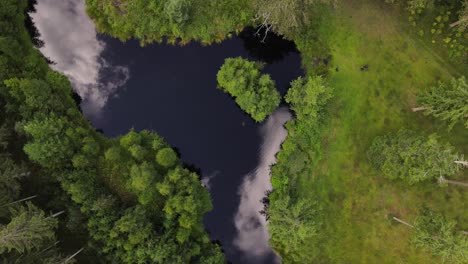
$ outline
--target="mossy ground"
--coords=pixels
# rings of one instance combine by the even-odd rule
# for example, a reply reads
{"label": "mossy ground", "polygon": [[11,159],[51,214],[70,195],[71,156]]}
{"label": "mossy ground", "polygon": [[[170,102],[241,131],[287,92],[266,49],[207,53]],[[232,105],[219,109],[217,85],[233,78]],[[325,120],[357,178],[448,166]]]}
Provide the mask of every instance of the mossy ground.
{"label": "mossy ground", "polygon": [[[334,98],[329,106],[329,116],[323,129],[322,142],[323,152],[312,175],[304,175],[299,179],[300,195],[313,200],[317,199],[324,205],[325,221],[321,235],[303,249],[319,244],[323,263],[440,263],[440,259],[410,246],[411,229],[389,219],[392,214],[410,222],[416,217],[420,208],[426,205],[457,221],[459,230],[468,230],[468,213],[466,206],[468,195],[466,188],[453,186],[439,187],[435,181],[412,186],[399,181],[390,181],[370,166],[366,153],[374,137],[406,127],[427,134],[437,132],[442,140],[452,143],[460,153],[468,154],[468,131],[459,125],[449,132],[444,122],[410,111],[415,105],[416,94],[440,80],[444,81],[467,73],[467,66],[454,66],[408,29],[405,15],[378,1],[356,0],[343,2],[335,11],[333,31],[330,36],[332,59],[330,82],[334,90]],[[464,174],[457,175],[457,180],[468,181],[468,173],[466,169]],[[362,65],[368,65],[367,71],[361,71]]]}

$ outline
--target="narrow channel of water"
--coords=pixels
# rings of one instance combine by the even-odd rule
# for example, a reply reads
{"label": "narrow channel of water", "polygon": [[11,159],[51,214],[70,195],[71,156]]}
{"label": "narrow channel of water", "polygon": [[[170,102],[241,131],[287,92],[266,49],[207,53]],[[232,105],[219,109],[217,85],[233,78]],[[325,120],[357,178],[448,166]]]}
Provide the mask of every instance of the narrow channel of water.
{"label": "narrow channel of water", "polygon": [[265,216],[260,213],[265,207],[261,202],[267,192],[272,190],[270,178],[271,172],[271,166],[276,163],[276,155],[287,135],[287,131],[284,127],[284,124],[291,119],[291,115],[287,108],[283,107],[274,112],[260,128],[262,139],[258,164],[255,170],[244,176],[243,182],[239,189],[240,201],[238,209],[235,216],[235,225],[237,230],[237,234],[234,243],[244,254],[242,263],[257,263],[261,262],[274,263],[280,263],[280,258],[273,253],[268,243],[270,237],[266,228],[267,222]]}
{"label": "narrow channel of water", "polygon": [[[300,68],[300,57],[292,44],[272,35],[263,45],[249,28],[237,37],[206,47],[193,43],[180,47],[162,44],[155,44],[142,47],[134,40],[124,43],[109,37],[96,34],[94,26],[84,12],[83,0],[58,1],[54,0],[38,0],[37,12],[31,16],[45,43],[41,51],[55,63],[55,69],[66,74],[84,101],[82,108],[95,127],[104,131],[105,135],[112,137],[127,133],[132,127],[136,130],[149,129],[161,135],[173,146],[177,148],[184,162],[200,170],[204,181],[212,195],[214,209],[206,215],[204,223],[212,239],[220,241],[228,259],[233,263],[273,263],[276,258],[267,244],[268,235],[262,227],[265,222],[258,212],[262,207],[260,200],[265,191],[269,189],[269,168],[286,134],[282,126],[290,116],[286,109],[279,109],[266,121],[260,124],[256,123],[240,109],[230,97],[216,88],[216,73],[226,57],[240,56],[267,62],[265,70],[276,81],[279,91],[283,94],[287,91],[290,81],[303,74]],[[252,244],[253,238],[260,242]]]}

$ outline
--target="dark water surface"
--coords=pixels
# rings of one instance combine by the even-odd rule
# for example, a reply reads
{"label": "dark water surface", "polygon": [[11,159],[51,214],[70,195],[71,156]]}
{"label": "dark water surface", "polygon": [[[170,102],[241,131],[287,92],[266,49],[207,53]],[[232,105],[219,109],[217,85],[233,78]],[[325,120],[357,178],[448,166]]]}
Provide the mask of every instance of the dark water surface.
{"label": "dark water surface", "polygon": [[245,175],[256,167],[258,160],[258,153],[261,142],[259,131],[260,124],[256,123],[242,111],[228,95],[217,89],[216,75],[225,58],[240,56],[252,59],[260,59],[268,63],[264,72],[269,73],[277,83],[277,87],[283,95],[289,87],[289,82],[302,74],[300,67],[300,57],[291,43],[272,38],[263,45],[249,30],[237,37],[206,47],[194,43],[181,47],[162,44],[156,44],[140,47],[137,41],[122,42],[105,36],[100,36],[107,46],[102,56],[105,60],[117,65],[127,65],[130,70],[130,78],[123,89],[118,92],[118,96],[110,99],[99,118],[91,120],[96,128],[103,129],[105,135],[112,137],[127,133],[132,127],[136,130],[149,129],[163,136],[170,145],[178,149],[184,162],[200,169],[203,177],[212,177],[209,184],[213,202],[213,210],[205,216],[204,223],[212,238],[221,242],[229,261],[233,263],[272,263],[272,256],[268,256],[262,261],[245,259],[232,243],[235,236],[234,215],[239,205],[238,189]]}

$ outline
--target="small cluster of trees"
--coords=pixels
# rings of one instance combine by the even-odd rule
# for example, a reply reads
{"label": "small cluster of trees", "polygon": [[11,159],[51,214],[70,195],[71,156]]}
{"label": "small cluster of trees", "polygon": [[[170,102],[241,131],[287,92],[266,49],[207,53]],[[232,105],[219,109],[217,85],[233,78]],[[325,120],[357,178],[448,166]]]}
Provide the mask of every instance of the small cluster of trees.
{"label": "small cluster of trees", "polygon": [[280,103],[281,97],[275,87],[275,83],[268,74],[262,74],[263,64],[259,62],[252,62],[240,57],[235,58],[227,58],[217,74],[218,87],[235,98],[236,103],[257,122],[263,121]]}
{"label": "small cluster of trees", "polygon": [[[468,167],[468,161],[463,160],[463,155],[456,153],[454,147],[449,144],[441,142],[435,133],[427,137],[410,130],[402,129],[396,133],[392,133],[376,138],[368,152],[369,159],[374,167],[383,172],[384,176],[391,179],[401,179],[410,184],[431,180],[436,180],[442,185],[452,184],[468,188],[468,183],[448,179],[455,176],[464,167]],[[415,222],[411,224],[394,216],[394,220],[407,226],[414,230],[411,242],[415,247],[420,248],[442,258],[443,262],[448,261],[455,263],[466,263],[468,259],[468,237],[465,231],[455,231],[455,221],[446,220],[442,215],[424,207]],[[449,84],[442,82],[418,95],[417,101],[421,106],[413,108],[413,112],[422,111],[426,114],[449,122],[449,130],[457,123],[463,123],[468,129],[468,87],[464,76],[457,79],[453,78]]]}
{"label": "small cluster of trees", "polygon": [[[374,167],[382,171],[387,178],[394,179],[401,179],[411,184],[429,180],[438,179],[440,183],[450,183],[457,184],[457,182],[445,179],[455,176],[462,166],[468,162],[462,160],[462,157],[455,152],[453,147],[448,144],[440,143],[436,135],[431,135],[427,137],[419,135],[414,132],[404,129],[395,134],[389,134],[375,139],[368,153],[369,158]],[[463,186],[463,183],[458,184]]]}

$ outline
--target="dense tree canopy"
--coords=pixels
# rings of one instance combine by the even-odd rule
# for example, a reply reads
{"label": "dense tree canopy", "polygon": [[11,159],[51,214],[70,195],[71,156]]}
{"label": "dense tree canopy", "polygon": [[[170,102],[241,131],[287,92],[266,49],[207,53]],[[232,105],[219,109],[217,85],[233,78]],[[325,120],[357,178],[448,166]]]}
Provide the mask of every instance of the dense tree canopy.
{"label": "dense tree canopy", "polygon": [[[34,170],[46,175],[48,181],[66,195],[63,199],[67,201],[68,211],[77,213],[75,225],[87,228],[88,252],[95,252],[91,262],[138,263],[224,263],[224,257],[219,246],[211,242],[203,227],[202,215],[211,209],[209,194],[201,184],[197,175],[183,168],[175,152],[161,137],[148,131],[131,131],[127,134],[113,139],[106,138],[96,131],[81,114],[72,97],[72,90],[69,82],[64,76],[49,69],[45,60],[32,45],[24,26],[23,12],[27,1],[7,0],[0,3],[0,106],[2,111],[0,117],[0,163],[4,165],[0,169],[0,200],[4,205],[20,198],[21,186],[17,179],[29,173],[21,163],[12,160],[22,156]],[[28,204],[12,216],[1,210],[1,235],[3,240],[1,252],[13,250],[28,251],[36,257],[43,250],[44,240],[54,243],[57,219]],[[170,17],[161,18],[183,28],[190,12],[197,12],[196,8],[189,6],[191,2],[174,0],[163,3],[152,1],[129,2],[121,0],[119,10],[105,9],[110,12],[123,12],[138,11],[130,16],[142,18],[140,10],[151,12],[153,8],[164,8]],[[116,1],[89,1],[91,10],[97,7],[103,8]],[[118,24],[121,31],[137,29],[128,24],[126,28]],[[60,256],[52,252],[51,257],[59,262],[63,262]],[[211,41],[217,33],[203,35]],[[191,35],[187,38],[202,39],[202,35]],[[159,15],[145,17],[157,20]],[[12,256],[26,263],[23,257]],[[204,2],[204,6],[218,3]],[[103,19],[101,23],[105,24],[111,20]],[[154,35],[146,40],[156,40]]]}
{"label": "dense tree canopy", "polygon": [[127,40],[133,37],[138,39],[145,44],[166,39],[171,42],[179,41],[183,44],[194,40],[207,44],[221,41],[234,31],[240,31],[244,26],[249,25],[252,13],[249,0],[238,0],[232,1],[218,0],[214,1],[194,0],[166,0],[162,1],[148,0],[123,0],[119,1],[107,0],[86,0],[88,14],[94,20],[98,30],[123,40]]}
{"label": "dense tree canopy", "polygon": [[276,89],[274,81],[266,74],[261,74],[261,70],[263,69],[263,64],[259,62],[252,62],[242,58],[239,57],[235,58],[227,58],[217,74],[218,85],[220,89],[235,97],[236,103],[256,121],[259,122],[263,121],[280,103],[280,95]]}

